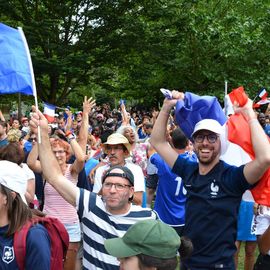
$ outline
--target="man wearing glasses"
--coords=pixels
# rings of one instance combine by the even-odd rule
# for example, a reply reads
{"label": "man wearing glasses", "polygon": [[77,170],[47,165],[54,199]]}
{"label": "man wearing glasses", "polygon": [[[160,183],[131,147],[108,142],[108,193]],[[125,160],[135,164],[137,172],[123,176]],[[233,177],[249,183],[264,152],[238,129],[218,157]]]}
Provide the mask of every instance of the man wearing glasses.
{"label": "man wearing glasses", "polygon": [[144,176],[141,167],[137,165],[130,162],[126,163],[125,158],[127,158],[130,154],[131,145],[126,137],[119,133],[114,133],[108,137],[107,142],[103,146],[104,151],[107,155],[110,163],[100,167],[96,170],[95,179],[93,190],[93,192],[99,193],[102,186],[102,178],[105,172],[112,166],[119,165],[128,167],[136,177],[134,184],[134,194],[133,203],[138,205],[142,205],[142,196],[145,189]]}
{"label": "man wearing glasses", "polygon": [[[34,113],[30,122],[32,131],[37,135],[37,126],[40,126],[41,134],[41,143],[38,144],[39,152],[39,156],[43,173],[46,179],[59,193],[64,199],[77,208],[80,217],[82,221],[83,239],[83,269],[94,269],[119,270],[119,261],[115,258],[107,253],[104,247],[104,240],[123,236],[130,226],[140,220],[151,219],[156,219],[156,214],[149,209],[144,209],[131,203],[134,192],[134,177],[131,171],[127,167],[119,166],[113,166],[103,175],[102,180],[101,195],[87,190],[78,188],[71,182],[66,180],[61,170],[51,149],[49,140],[47,120],[40,111]],[[119,147],[117,144],[114,148]]]}
{"label": "man wearing glasses", "polygon": [[172,91],[172,99],[165,99],[161,110],[155,124],[151,138],[151,143],[166,162],[172,169],[172,171],[184,179],[184,184],[187,191],[185,229],[183,235],[188,236],[194,244],[194,250],[190,258],[183,261],[184,265],[183,269],[200,270],[220,269],[233,270],[235,269],[233,257],[236,250],[235,246],[237,215],[242,194],[260,179],[270,164],[270,146],[266,136],[258,121],[255,113],[252,108],[252,101],[248,100],[247,104],[242,107],[236,107],[235,112],[243,115],[248,123],[251,134],[251,137],[256,158],[252,161],[239,167],[229,165],[220,159],[222,145],[220,136],[222,135],[222,127],[216,120],[210,119],[206,119],[202,120],[195,125],[192,135],[194,146],[194,150],[197,155],[199,162],[198,164],[189,160],[181,158],[177,154],[166,141],[166,126],[171,109],[176,105],[177,101],[185,98],[184,94],[177,91]]}

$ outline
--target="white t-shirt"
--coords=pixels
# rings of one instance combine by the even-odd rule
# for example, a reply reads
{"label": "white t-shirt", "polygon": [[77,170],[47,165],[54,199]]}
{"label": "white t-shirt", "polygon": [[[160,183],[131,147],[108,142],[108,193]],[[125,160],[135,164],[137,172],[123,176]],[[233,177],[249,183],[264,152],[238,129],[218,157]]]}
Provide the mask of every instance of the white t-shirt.
{"label": "white t-shirt", "polygon": [[[134,176],[134,192],[144,192],[145,190],[145,181],[142,169],[141,168],[141,167],[135,164],[127,162],[125,165],[126,167],[130,169]],[[96,170],[95,179],[93,190],[93,192],[98,193],[100,190],[102,186],[102,176],[103,176],[105,171],[107,171],[110,167],[108,164],[101,167],[100,167]]]}
{"label": "white t-shirt", "polygon": [[35,178],[35,176],[33,172],[26,163],[21,163],[20,165],[22,169],[23,169],[25,174],[26,174],[28,180],[34,180]]}

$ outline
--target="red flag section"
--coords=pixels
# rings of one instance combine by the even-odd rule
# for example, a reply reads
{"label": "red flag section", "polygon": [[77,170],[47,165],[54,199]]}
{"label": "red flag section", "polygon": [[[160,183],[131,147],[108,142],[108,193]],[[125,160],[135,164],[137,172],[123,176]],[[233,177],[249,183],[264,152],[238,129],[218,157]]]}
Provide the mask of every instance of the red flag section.
{"label": "red flag section", "polygon": [[248,97],[245,92],[243,86],[241,86],[235,89],[230,93],[229,92],[229,96],[231,100],[231,101],[233,105],[236,101],[238,103],[240,107],[244,106],[248,100]]}
{"label": "red flag section", "polygon": [[[251,140],[251,136],[248,122],[246,120],[242,115],[235,114],[230,117],[227,122],[228,132],[228,140],[233,143],[237,144],[249,155],[252,160],[254,160],[255,156],[252,145]],[[259,204],[265,205],[270,207],[270,169],[268,169],[255,187],[251,191],[255,201]],[[245,105],[247,100],[247,96],[242,86],[238,88],[233,90],[229,95],[231,99],[233,104],[235,100],[241,106]],[[269,137],[268,139],[270,144]]]}

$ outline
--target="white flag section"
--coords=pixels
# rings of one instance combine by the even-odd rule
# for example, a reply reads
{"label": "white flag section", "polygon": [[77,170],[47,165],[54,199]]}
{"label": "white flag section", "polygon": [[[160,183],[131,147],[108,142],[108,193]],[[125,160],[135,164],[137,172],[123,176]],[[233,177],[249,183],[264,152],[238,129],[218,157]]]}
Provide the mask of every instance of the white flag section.
{"label": "white flag section", "polygon": [[55,108],[57,107],[51,104],[47,103],[44,102],[44,111],[43,113],[46,118],[50,124],[51,123],[54,121],[55,113]]}
{"label": "white flag section", "polygon": [[261,99],[265,99],[266,98],[268,94],[265,88],[262,88],[259,93],[258,95]]}

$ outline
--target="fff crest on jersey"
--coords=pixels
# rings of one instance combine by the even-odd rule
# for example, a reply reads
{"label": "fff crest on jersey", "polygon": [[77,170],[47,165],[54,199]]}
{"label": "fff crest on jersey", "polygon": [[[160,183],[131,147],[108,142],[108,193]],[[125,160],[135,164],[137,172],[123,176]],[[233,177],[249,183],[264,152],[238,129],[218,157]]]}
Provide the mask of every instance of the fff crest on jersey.
{"label": "fff crest on jersey", "polygon": [[15,255],[14,256],[14,251],[13,247],[11,247],[5,246],[3,251],[2,260],[4,262],[7,264],[11,263],[14,259]]}

